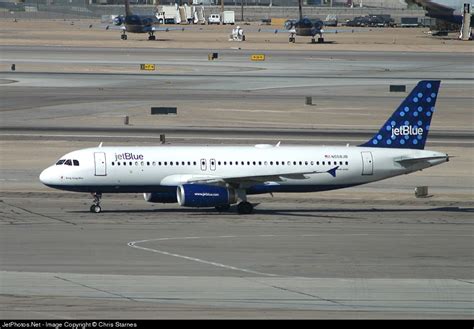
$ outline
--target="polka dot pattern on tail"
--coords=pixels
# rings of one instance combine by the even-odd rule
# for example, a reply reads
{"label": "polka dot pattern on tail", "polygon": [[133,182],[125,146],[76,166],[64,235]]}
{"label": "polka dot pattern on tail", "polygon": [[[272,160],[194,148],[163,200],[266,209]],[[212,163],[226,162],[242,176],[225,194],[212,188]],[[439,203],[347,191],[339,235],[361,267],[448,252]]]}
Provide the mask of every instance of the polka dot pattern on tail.
{"label": "polka dot pattern on tail", "polygon": [[439,89],[440,81],[420,81],[380,129],[378,133],[373,136],[370,141],[363,145],[374,147],[409,148],[422,149],[424,148],[435,106],[436,98]]}

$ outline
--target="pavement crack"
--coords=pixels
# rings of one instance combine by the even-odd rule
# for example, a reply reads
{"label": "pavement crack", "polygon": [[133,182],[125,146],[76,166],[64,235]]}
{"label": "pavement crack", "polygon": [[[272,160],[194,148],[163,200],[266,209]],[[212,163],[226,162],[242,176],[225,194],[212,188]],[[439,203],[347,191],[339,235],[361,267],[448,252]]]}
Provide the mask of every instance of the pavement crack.
{"label": "pavement crack", "polygon": [[54,276],[54,278],[70,283],[86,288],[97,291],[105,293],[113,296],[118,297],[132,301],[136,302],[136,300],[130,297],[125,296],[120,294],[111,292],[106,290],[101,289],[90,286],[77,282],[64,278],[58,276]]}
{"label": "pavement crack", "polygon": [[19,209],[30,214],[53,220],[58,221],[76,226],[77,226],[77,224],[66,220],[53,217],[45,215],[40,213],[34,212],[24,208],[14,205],[8,203],[3,200],[0,200],[1,203],[3,203],[8,206]]}
{"label": "pavement crack", "polygon": [[[335,304],[340,306],[353,308],[353,306],[348,305],[344,304],[332,299],[324,298],[320,296],[303,292],[301,291],[296,290],[278,286],[277,285],[269,284],[262,282],[258,280],[255,280],[255,281],[256,282],[269,287],[280,290],[288,292],[294,293],[308,297],[309,297],[320,300]],[[254,280],[250,280],[247,277],[246,279],[250,281],[254,281]]]}
{"label": "pavement crack", "polygon": [[466,280],[458,279],[454,279],[457,281],[470,284],[474,284],[474,282]]}

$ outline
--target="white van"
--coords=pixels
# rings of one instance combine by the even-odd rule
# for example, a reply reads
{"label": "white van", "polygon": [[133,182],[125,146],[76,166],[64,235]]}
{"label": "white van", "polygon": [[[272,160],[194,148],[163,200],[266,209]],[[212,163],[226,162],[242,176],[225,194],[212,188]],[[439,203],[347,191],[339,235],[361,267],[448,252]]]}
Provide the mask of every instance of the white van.
{"label": "white van", "polygon": [[208,22],[209,26],[211,24],[220,24],[220,15],[218,14],[211,14],[208,18]]}

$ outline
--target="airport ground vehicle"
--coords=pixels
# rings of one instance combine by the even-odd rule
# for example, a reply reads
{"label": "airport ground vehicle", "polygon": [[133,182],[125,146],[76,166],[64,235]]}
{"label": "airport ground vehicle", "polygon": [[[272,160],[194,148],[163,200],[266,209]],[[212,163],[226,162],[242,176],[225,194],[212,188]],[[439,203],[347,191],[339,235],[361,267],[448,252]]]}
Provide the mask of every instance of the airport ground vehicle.
{"label": "airport ground vehicle", "polygon": [[210,16],[209,14],[208,20],[208,24],[218,24],[218,26],[221,22],[220,14],[211,14]]}
{"label": "airport ground vehicle", "polygon": [[228,24],[233,25],[235,24],[235,15],[234,11],[223,11],[221,16],[222,24],[224,25]]}

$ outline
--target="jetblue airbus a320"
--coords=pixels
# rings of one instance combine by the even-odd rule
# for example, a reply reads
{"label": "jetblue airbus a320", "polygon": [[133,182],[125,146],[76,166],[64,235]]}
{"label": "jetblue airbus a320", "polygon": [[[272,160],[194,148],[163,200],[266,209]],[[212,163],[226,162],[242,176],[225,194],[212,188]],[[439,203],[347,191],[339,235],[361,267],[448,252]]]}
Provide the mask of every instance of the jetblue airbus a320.
{"label": "jetblue airbus a320", "polygon": [[43,171],[40,176],[41,182],[50,187],[63,190],[92,193],[94,200],[90,212],[101,213],[100,201],[103,193],[144,193],[145,201],[160,203],[175,203],[187,207],[214,207],[220,211],[228,210],[231,204],[237,204],[238,214],[250,214],[254,206],[247,200],[247,195],[280,192],[316,192],[351,187],[417,171],[449,161],[447,154],[424,149],[437,99],[440,81],[420,81],[373,137],[364,144],[357,146],[287,146],[273,145],[237,146],[175,146],[133,147],[125,146],[88,148],[74,151],[63,156],[53,165]]}

